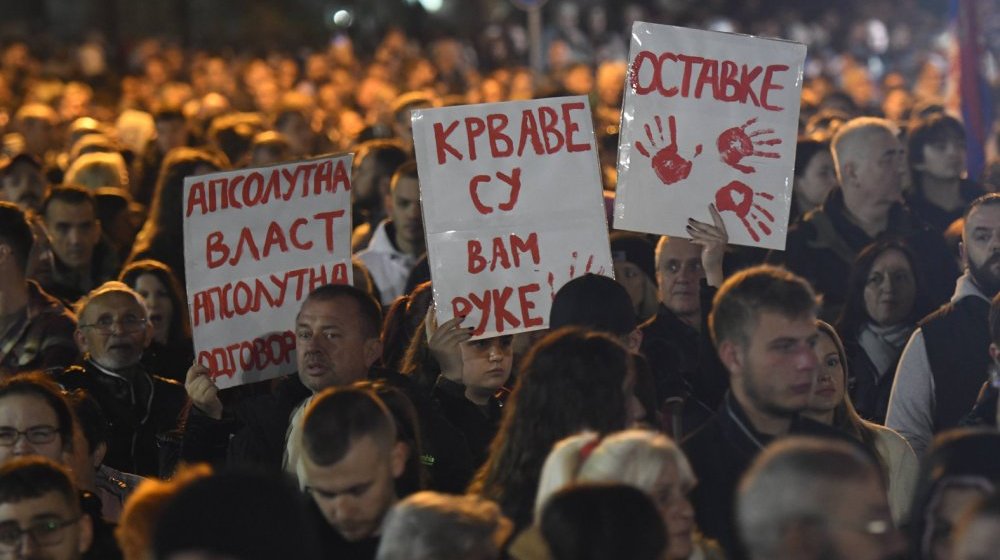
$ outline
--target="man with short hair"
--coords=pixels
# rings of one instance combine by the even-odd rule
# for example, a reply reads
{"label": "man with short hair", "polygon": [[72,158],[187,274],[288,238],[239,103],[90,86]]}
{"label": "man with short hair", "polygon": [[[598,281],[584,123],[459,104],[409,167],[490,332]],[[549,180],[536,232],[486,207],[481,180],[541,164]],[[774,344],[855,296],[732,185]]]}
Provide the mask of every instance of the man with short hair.
{"label": "man with short hair", "polygon": [[23,210],[8,202],[0,202],[0,377],[32,369],[53,369],[65,367],[77,359],[79,352],[73,339],[76,322],[75,317],[57,300],[49,295],[34,281],[26,278],[26,268],[35,239]]}
{"label": "man with short hair", "polygon": [[[695,399],[698,406],[685,406],[688,424],[696,424],[704,416],[695,414],[699,410],[709,412],[717,407],[728,385],[726,372],[719,361],[707,330],[708,313],[711,308],[711,300],[722,281],[721,260],[711,260],[714,255],[704,250],[702,246],[684,238],[663,236],[657,244],[655,253],[656,277],[660,302],[656,315],[642,325],[643,341],[642,348],[657,384],[657,395],[660,401],[674,397]],[[706,261],[712,274],[710,280],[706,275]]]}
{"label": "man with short hair", "polygon": [[143,352],[152,341],[152,327],[148,320],[148,312],[140,295],[123,283],[112,281],[104,284],[88,294],[78,305],[79,324],[75,335],[78,346],[85,354],[82,364],[69,368],[57,376],[57,380],[68,389],[84,389],[97,400],[111,424],[110,447],[104,462],[117,470],[138,474],[158,476],[162,474],[158,449],[158,437],[176,427],[179,413],[184,403],[184,394],[179,384],[167,378],[151,374],[140,363]]}
{"label": "man with short hair", "polygon": [[45,286],[49,292],[68,303],[73,303],[89,291],[106,281],[116,277],[120,264],[119,259],[106,241],[102,240],[101,224],[97,217],[96,200],[91,192],[79,186],[60,186],[52,189],[43,204],[42,216],[51,238],[55,260],[51,284]]}
{"label": "man with short hair", "polygon": [[847,122],[836,132],[831,145],[840,187],[831,191],[823,205],[808,213],[789,229],[785,252],[771,251],[768,262],[781,263],[810,282],[824,298],[821,318],[834,321],[845,301],[848,276],[857,255],[865,246],[883,239],[898,237],[917,249],[917,275],[922,278],[929,303],[937,305],[946,301],[958,274],[943,239],[910,213],[902,201],[902,187],[907,171],[906,151],[896,135],[896,128],[886,120],[870,117],[860,117]]}
{"label": "man with short hair", "polygon": [[394,173],[391,182],[391,194],[386,202],[389,218],[379,223],[367,248],[357,255],[368,268],[380,293],[382,306],[388,306],[399,296],[403,294],[408,276],[425,250],[424,231],[421,210],[420,188],[416,163],[409,161],[401,165]]}
{"label": "man with short hair", "polygon": [[306,410],[301,435],[306,489],[331,531],[323,531],[323,557],[331,558],[373,559],[377,550],[384,518],[397,499],[395,482],[403,473],[407,459],[407,446],[396,439],[396,428],[392,415],[383,402],[371,391],[354,388],[331,388],[318,395]]}
{"label": "man with short hair", "polygon": [[81,510],[78,492],[68,471],[50,460],[39,457],[19,458],[0,466],[0,556],[16,558],[44,558],[52,560],[80,560],[91,546],[93,535],[92,519]]}
{"label": "man with short hair", "polygon": [[1000,291],[1000,194],[991,193],[974,200],[965,213],[960,251],[967,271],[957,280],[951,301],[921,321],[919,327],[911,336],[900,358],[889,402],[886,425],[904,435],[919,457],[926,450],[934,434],[957,425],[973,406],[982,385],[986,380],[991,359],[989,322],[990,302]]}
{"label": "man with short hair", "polygon": [[818,298],[805,280],[783,269],[767,266],[759,266],[744,270],[727,279],[715,296],[708,324],[720,359],[729,373],[730,389],[723,399],[715,417],[686,439],[682,445],[700,482],[692,494],[699,528],[708,536],[719,540],[731,558],[741,557],[733,524],[733,499],[738,479],[761,449],[770,442],[789,433],[830,433],[832,429],[798,415],[807,407],[818,368],[815,346],[818,336],[816,321]]}
{"label": "man with short hair", "polygon": [[874,460],[846,442],[794,437],[770,445],[760,454],[740,483],[737,501],[737,521],[744,544],[752,560],[887,560],[905,553],[905,542],[893,523],[880,470]]}
{"label": "man with short hair", "polygon": [[352,223],[354,227],[352,234],[352,250],[357,251],[367,246],[375,229],[386,216],[386,202],[391,196],[391,180],[396,169],[407,160],[406,152],[399,141],[391,139],[375,139],[361,143],[356,149],[351,177],[352,215]]}

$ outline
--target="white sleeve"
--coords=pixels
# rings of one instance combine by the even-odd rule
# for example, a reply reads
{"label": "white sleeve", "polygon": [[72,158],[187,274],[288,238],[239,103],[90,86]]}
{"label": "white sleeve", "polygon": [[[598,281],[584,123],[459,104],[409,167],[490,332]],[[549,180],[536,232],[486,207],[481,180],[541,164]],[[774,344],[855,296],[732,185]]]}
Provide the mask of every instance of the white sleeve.
{"label": "white sleeve", "polygon": [[933,436],[934,428],[935,393],[933,376],[931,371],[922,330],[918,328],[911,337],[903,351],[896,372],[890,398],[886,421],[886,426],[896,431],[907,440],[918,457],[922,457]]}

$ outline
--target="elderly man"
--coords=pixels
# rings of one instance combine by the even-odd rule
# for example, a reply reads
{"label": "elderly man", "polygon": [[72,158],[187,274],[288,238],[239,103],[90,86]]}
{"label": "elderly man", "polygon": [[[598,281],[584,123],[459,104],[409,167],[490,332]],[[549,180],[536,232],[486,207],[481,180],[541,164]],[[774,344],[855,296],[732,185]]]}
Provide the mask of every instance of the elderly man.
{"label": "elderly man", "polygon": [[150,373],[140,363],[143,352],[152,340],[152,328],[148,320],[148,313],[140,295],[121,282],[111,281],[97,288],[82,299],[78,306],[79,324],[75,335],[78,346],[85,354],[82,364],[67,369],[56,378],[64,386],[71,389],[82,388],[95,398],[107,416],[111,426],[110,445],[104,462],[114,469],[143,475],[161,475],[157,437],[176,428],[178,416],[184,403],[184,391],[178,383]]}
{"label": "elderly man", "polygon": [[79,353],[73,338],[76,322],[72,314],[54,298],[50,296],[35,282],[26,278],[26,272],[34,240],[33,234],[24,212],[12,203],[0,202],[0,375],[8,375],[25,370],[62,368],[76,361]]}
{"label": "elderly man", "polygon": [[919,248],[917,265],[930,303],[936,305],[946,301],[958,273],[950,253],[942,238],[913,216],[902,203],[902,185],[907,172],[906,154],[893,125],[883,119],[863,117],[851,120],[840,128],[831,142],[840,187],[833,189],[822,206],[808,213],[789,229],[785,252],[771,252],[768,262],[781,263],[810,282],[824,297],[821,318],[834,321],[846,299],[847,280],[855,258],[861,249],[873,242],[888,238],[901,238],[913,247]]}
{"label": "elderly man", "polygon": [[758,560],[885,560],[898,557],[905,551],[905,542],[893,524],[879,467],[873,459],[849,443],[807,438],[789,438],[765,448],[741,482],[736,503],[740,534],[751,559]]}

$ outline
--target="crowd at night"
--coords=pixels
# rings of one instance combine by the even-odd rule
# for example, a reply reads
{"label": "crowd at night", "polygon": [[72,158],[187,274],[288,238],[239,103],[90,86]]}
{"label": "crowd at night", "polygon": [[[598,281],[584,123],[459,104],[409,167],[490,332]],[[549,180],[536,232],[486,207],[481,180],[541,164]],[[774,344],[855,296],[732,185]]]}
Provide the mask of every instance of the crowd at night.
{"label": "crowd at night", "polygon": [[[570,560],[873,559],[971,560],[996,557],[1000,539],[1000,168],[991,97],[999,48],[988,4],[956,0],[957,18],[933,2],[877,1],[827,8],[806,2],[663,1],[625,4],[552,0],[533,34],[524,10],[479,1],[474,34],[409,3],[420,24],[366,22],[364,7],[328,11],[325,43],[226,46],[167,36],[132,38],[126,29],[65,39],[0,34],[0,557],[61,560],[456,559]],[[556,228],[574,202],[592,194],[606,221],[594,221],[614,274],[573,253],[569,277],[503,290],[461,285],[454,300],[434,230],[427,160],[441,163],[521,165],[456,184],[477,213],[448,217],[473,229],[520,204]],[[801,84],[797,127],[784,142],[773,127],[745,117],[718,136],[719,166],[745,181],[788,151],[790,186],[757,186],[771,206],[752,205],[754,190],[737,180],[718,191],[744,190],[676,226],[685,236],[626,231],[616,189],[625,187],[631,148],[660,188],[702,180],[703,146],[677,134],[708,125],[681,111],[651,121],[635,145],[625,143],[629,93],[660,95],[664,106],[703,94],[765,114]],[[783,65],[629,50],[634,21],[800,42],[808,49],[795,88],[778,84]],[[535,229],[468,243],[468,273],[538,266],[549,246]],[[594,146],[594,191],[561,176],[530,177],[532,162],[561,151],[588,157]],[[258,238],[221,211],[238,208],[255,217],[300,194],[309,219],[277,216]],[[272,251],[327,251],[344,251],[342,262],[289,272],[267,261]],[[412,116],[459,108],[451,128],[434,124],[435,153]],[[254,328],[244,314],[265,325],[245,348],[203,334]],[[538,182],[566,199],[551,209],[530,208]],[[206,265],[192,266],[191,240],[209,225]],[[230,379],[237,369],[265,371],[268,360],[294,373]],[[265,309],[296,297],[294,312],[269,318]],[[269,268],[263,282],[243,275],[250,260]],[[754,243],[775,232],[785,236],[782,251]],[[968,84],[981,78],[978,109],[970,109]],[[543,293],[547,317],[532,316],[534,292]],[[506,201],[489,198],[499,186],[510,189]],[[562,97],[555,109],[530,102]],[[992,64],[969,63],[969,49]]]}

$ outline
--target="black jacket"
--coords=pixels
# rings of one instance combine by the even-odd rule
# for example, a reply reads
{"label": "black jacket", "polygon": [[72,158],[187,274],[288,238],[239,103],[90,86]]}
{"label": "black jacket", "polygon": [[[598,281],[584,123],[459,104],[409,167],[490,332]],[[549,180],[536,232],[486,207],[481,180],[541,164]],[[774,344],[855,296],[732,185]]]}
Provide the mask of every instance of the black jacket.
{"label": "black jacket", "polygon": [[68,390],[83,389],[95,399],[100,406],[110,425],[109,448],[103,463],[118,470],[146,476],[169,476],[169,465],[164,464],[160,446],[167,434],[177,428],[179,416],[184,404],[186,396],[183,386],[174,381],[150,374],[140,366],[131,382],[124,377],[103,370],[87,359],[83,364],[70,367],[56,375],[56,381]]}
{"label": "black jacket", "polygon": [[[439,376],[432,393],[438,403],[445,418],[464,435],[476,468],[483,464],[488,456],[489,447],[499,428],[505,400],[496,396],[491,397],[486,407],[480,407],[466,398],[464,394],[465,386]],[[501,397],[506,396],[506,391],[501,391]]]}

